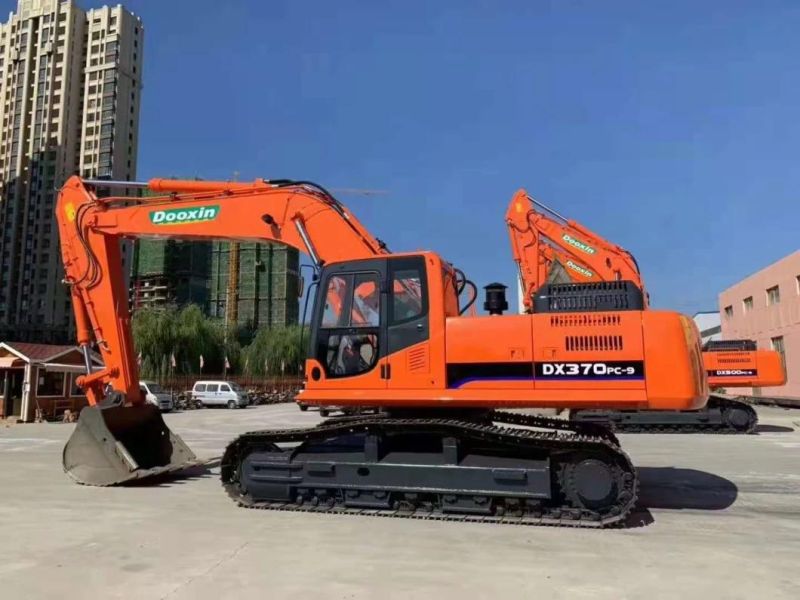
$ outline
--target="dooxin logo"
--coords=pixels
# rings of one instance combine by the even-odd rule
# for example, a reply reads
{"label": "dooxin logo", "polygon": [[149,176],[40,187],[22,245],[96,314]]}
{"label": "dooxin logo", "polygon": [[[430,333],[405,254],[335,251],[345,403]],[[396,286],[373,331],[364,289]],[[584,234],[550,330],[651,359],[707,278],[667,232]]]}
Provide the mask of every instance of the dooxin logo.
{"label": "dooxin logo", "polygon": [[214,206],[196,207],[191,207],[175,209],[151,211],[149,215],[151,223],[158,225],[179,225],[209,221],[215,220],[219,213],[219,205]]}
{"label": "dooxin logo", "polygon": [[591,278],[595,276],[591,271],[580,266],[569,259],[566,264],[571,269],[581,274],[587,278]]}
{"label": "dooxin logo", "polygon": [[568,234],[564,234],[561,238],[569,244],[588,254],[593,255],[597,251],[592,247],[572,237]]}

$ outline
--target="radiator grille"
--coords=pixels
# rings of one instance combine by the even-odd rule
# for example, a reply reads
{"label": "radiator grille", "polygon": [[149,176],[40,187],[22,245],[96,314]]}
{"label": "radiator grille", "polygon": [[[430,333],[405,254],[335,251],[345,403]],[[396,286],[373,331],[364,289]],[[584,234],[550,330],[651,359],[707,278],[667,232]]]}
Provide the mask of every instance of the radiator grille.
{"label": "radiator grille", "polygon": [[606,314],[600,315],[588,313],[578,313],[574,314],[560,314],[551,316],[550,319],[551,326],[560,327],[597,326],[615,326],[621,324],[621,316],[614,314]]}
{"label": "radiator grille", "polygon": [[618,335],[589,335],[585,336],[565,336],[565,347],[567,351],[621,351],[623,348],[623,337]]}
{"label": "radiator grille", "polygon": [[717,361],[721,364],[746,364],[751,362],[749,356],[744,356],[738,357],[717,358]]}

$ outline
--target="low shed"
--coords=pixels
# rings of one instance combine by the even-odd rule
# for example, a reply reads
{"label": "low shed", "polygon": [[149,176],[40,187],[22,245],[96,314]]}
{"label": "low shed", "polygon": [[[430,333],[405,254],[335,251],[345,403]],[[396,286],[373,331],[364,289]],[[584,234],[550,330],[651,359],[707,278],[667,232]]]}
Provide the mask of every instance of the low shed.
{"label": "low shed", "polygon": [[[75,382],[78,376],[85,373],[82,352],[75,346],[66,346],[3,341],[0,345],[0,418],[15,418],[20,421],[33,422],[39,414],[44,419],[56,419],[68,409],[78,411],[87,404],[86,397]],[[103,365],[97,356],[93,355],[93,362],[98,368]]]}

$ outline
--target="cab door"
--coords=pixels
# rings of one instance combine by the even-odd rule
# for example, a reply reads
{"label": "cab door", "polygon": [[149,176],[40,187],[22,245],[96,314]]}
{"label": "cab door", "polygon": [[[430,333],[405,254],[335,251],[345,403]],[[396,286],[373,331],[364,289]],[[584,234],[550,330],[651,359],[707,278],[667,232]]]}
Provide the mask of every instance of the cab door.
{"label": "cab door", "polygon": [[385,371],[389,389],[422,389],[431,387],[429,298],[425,259],[421,256],[405,256],[388,259],[387,330],[387,363]]}
{"label": "cab door", "polygon": [[313,370],[307,385],[309,389],[320,387],[327,389],[385,389],[387,385],[385,358],[387,346],[386,323],[387,298],[386,287],[387,270],[386,259],[368,259],[326,266],[322,274],[314,315],[315,327],[311,334],[312,344],[310,352],[322,371],[322,377],[315,380]]}

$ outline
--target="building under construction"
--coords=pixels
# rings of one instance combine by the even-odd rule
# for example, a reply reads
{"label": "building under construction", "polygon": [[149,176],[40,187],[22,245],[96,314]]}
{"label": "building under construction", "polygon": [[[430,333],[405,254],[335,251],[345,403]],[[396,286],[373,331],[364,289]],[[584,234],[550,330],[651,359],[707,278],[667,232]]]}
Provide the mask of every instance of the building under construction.
{"label": "building under construction", "polygon": [[182,306],[193,303],[204,308],[208,307],[211,246],[209,242],[186,242],[171,240],[139,240],[134,246],[132,265],[130,291],[131,306],[134,310],[147,307],[174,306]]}
{"label": "building under construction", "polygon": [[[133,255],[130,294],[132,310],[149,307],[182,306],[192,303],[199,305],[206,314],[252,328],[282,326],[296,323],[298,319],[299,258],[297,250],[267,243],[192,242],[169,240],[137,240]],[[228,312],[229,297],[235,300]],[[230,286],[228,281],[236,281],[236,285]]]}
{"label": "building under construction", "polygon": [[[297,249],[266,243],[238,243],[212,242],[211,247],[211,269],[209,281],[209,314],[214,317],[225,318],[230,322],[254,328],[263,327],[278,327],[298,323],[299,259]],[[229,286],[231,280],[238,280],[238,285]],[[233,303],[228,311],[229,302]]]}

